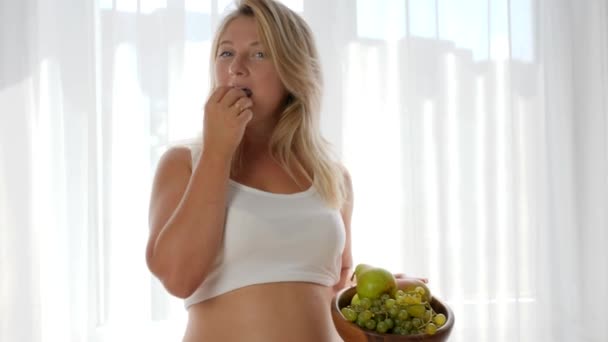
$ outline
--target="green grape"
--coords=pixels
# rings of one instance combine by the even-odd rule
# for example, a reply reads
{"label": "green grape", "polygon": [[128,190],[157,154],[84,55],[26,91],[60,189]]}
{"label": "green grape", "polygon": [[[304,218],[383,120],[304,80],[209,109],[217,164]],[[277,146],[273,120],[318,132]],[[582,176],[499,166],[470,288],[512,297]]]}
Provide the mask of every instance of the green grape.
{"label": "green grape", "polygon": [[353,322],[356,320],[357,320],[358,314],[352,309],[348,307],[345,307],[341,309],[341,312],[342,314],[348,321]]}
{"label": "green grape", "polygon": [[385,322],[383,321],[381,321],[376,324],[376,331],[380,333],[386,333],[388,330],[388,328]]}
{"label": "green grape", "polygon": [[360,313],[356,321],[356,324],[360,327],[364,328],[367,321],[363,319],[363,316],[362,318]]}
{"label": "green grape", "polygon": [[384,321],[384,322],[386,325],[388,329],[392,329],[395,325],[394,321],[390,318],[386,318]]}
{"label": "green grape", "polygon": [[373,313],[367,309],[359,314],[359,318],[361,318],[366,322],[372,318],[373,317]]}
{"label": "green grape", "polygon": [[376,299],[353,297],[350,305],[341,309],[341,313],[347,321],[353,322],[364,329],[383,334],[406,335],[421,335],[426,334],[431,335],[436,334],[439,328],[446,324],[446,314],[437,314],[426,299],[428,292],[423,286],[418,286],[410,291],[398,290],[391,294],[385,293]]}
{"label": "green grape", "polygon": [[408,331],[412,330],[414,327],[412,321],[408,320],[409,321],[404,322],[401,327],[405,330]]}
{"label": "green grape", "polygon": [[434,335],[436,333],[437,329],[436,325],[432,323],[430,323],[426,326],[425,331],[426,333],[430,335]]}
{"label": "green grape", "polygon": [[360,300],[360,304],[363,309],[369,309],[371,307],[372,303],[370,299],[368,298],[363,298],[361,299]]}
{"label": "green grape", "polygon": [[444,325],[446,321],[446,317],[444,314],[440,313],[441,314],[437,314],[433,319],[434,323],[438,326],[440,327]]}
{"label": "green grape", "polygon": [[432,317],[432,312],[429,308],[429,310],[426,310],[424,317],[424,321],[427,322],[431,321]]}
{"label": "green grape", "polygon": [[414,296],[410,294],[407,294],[404,298],[405,305],[406,304],[410,305],[414,304],[418,304]]}
{"label": "green grape", "polygon": [[377,322],[382,321],[383,321],[387,318],[387,314],[384,312],[380,312],[374,315],[374,316]]}
{"label": "green grape", "polygon": [[389,309],[393,308],[396,304],[396,300],[391,298],[390,298],[385,301],[384,306],[388,309]]}
{"label": "green grape", "polygon": [[424,318],[426,310],[425,306],[421,304],[416,304],[412,305],[409,305],[406,309],[408,313],[412,316],[419,318]]}

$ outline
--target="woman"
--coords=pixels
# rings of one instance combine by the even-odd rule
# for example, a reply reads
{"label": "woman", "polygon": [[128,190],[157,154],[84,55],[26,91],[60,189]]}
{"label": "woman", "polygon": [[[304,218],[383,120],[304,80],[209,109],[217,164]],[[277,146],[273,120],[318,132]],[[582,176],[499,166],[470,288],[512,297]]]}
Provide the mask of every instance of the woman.
{"label": "woman", "polygon": [[330,158],[325,142],[320,134],[318,117],[321,92],[321,77],[319,60],[310,29],[300,16],[274,0],[242,0],[219,27],[212,48],[213,85],[211,94],[205,106],[202,143],[193,148],[175,147],[167,151],[159,162],[154,181],[150,207],[150,233],[146,256],[149,270],[161,280],[168,292],[185,300],[189,318],[184,341],[281,341],[340,341],[330,316],[330,302],[335,291],[346,286],[352,265],[350,231],[353,197],[348,173],[338,162]]}

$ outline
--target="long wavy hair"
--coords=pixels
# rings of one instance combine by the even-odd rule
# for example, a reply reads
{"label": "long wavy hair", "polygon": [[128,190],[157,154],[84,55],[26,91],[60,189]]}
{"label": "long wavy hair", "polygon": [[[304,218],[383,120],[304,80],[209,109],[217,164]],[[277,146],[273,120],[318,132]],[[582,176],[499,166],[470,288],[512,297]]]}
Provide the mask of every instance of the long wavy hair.
{"label": "long wavy hair", "polygon": [[[279,77],[287,91],[288,95],[269,143],[270,154],[285,170],[297,184],[292,167],[306,176],[329,206],[339,208],[347,198],[344,168],[331,154],[330,144],[321,136],[319,116],[322,90],[322,76],[320,62],[312,33],[307,23],[296,13],[284,5],[274,0],[236,0],[236,9],[226,15],[220,23],[211,48],[211,70],[210,75],[216,75],[213,71],[218,51],[220,38],[232,20],[240,16],[255,17],[259,37],[268,51]],[[232,161],[231,176],[237,175],[241,164],[243,146],[239,146]],[[215,89],[216,81],[213,76],[210,89]]]}

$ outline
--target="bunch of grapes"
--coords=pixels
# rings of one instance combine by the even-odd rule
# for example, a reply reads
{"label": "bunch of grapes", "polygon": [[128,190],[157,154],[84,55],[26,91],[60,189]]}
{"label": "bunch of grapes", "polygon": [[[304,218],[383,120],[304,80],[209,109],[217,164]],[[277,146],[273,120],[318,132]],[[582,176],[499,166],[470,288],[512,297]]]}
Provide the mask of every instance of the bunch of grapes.
{"label": "bunch of grapes", "polygon": [[356,324],[363,329],[380,333],[388,333],[400,335],[435,334],[438,328],[444,325],[446,321],[446,316],[441,313],[436,313],[425,298],[425,289],[419,286],[410,291],[397,290],[394,295],[384,294],[379,298],[375,299],[363,298],[360,299],[356,294],[351,301],[351,304],[342,308],[341,313],[345,319]]}

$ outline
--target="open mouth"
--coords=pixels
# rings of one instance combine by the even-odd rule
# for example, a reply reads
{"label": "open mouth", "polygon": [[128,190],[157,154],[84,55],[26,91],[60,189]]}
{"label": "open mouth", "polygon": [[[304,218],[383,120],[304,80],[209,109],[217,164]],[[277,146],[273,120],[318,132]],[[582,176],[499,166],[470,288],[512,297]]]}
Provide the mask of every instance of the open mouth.
{"label": "open mouth", "polygon": [[252,95],[252,93],[251,89],[247,88],[242,88],[242,90],[246,93],[247,97],[251,97]]}

